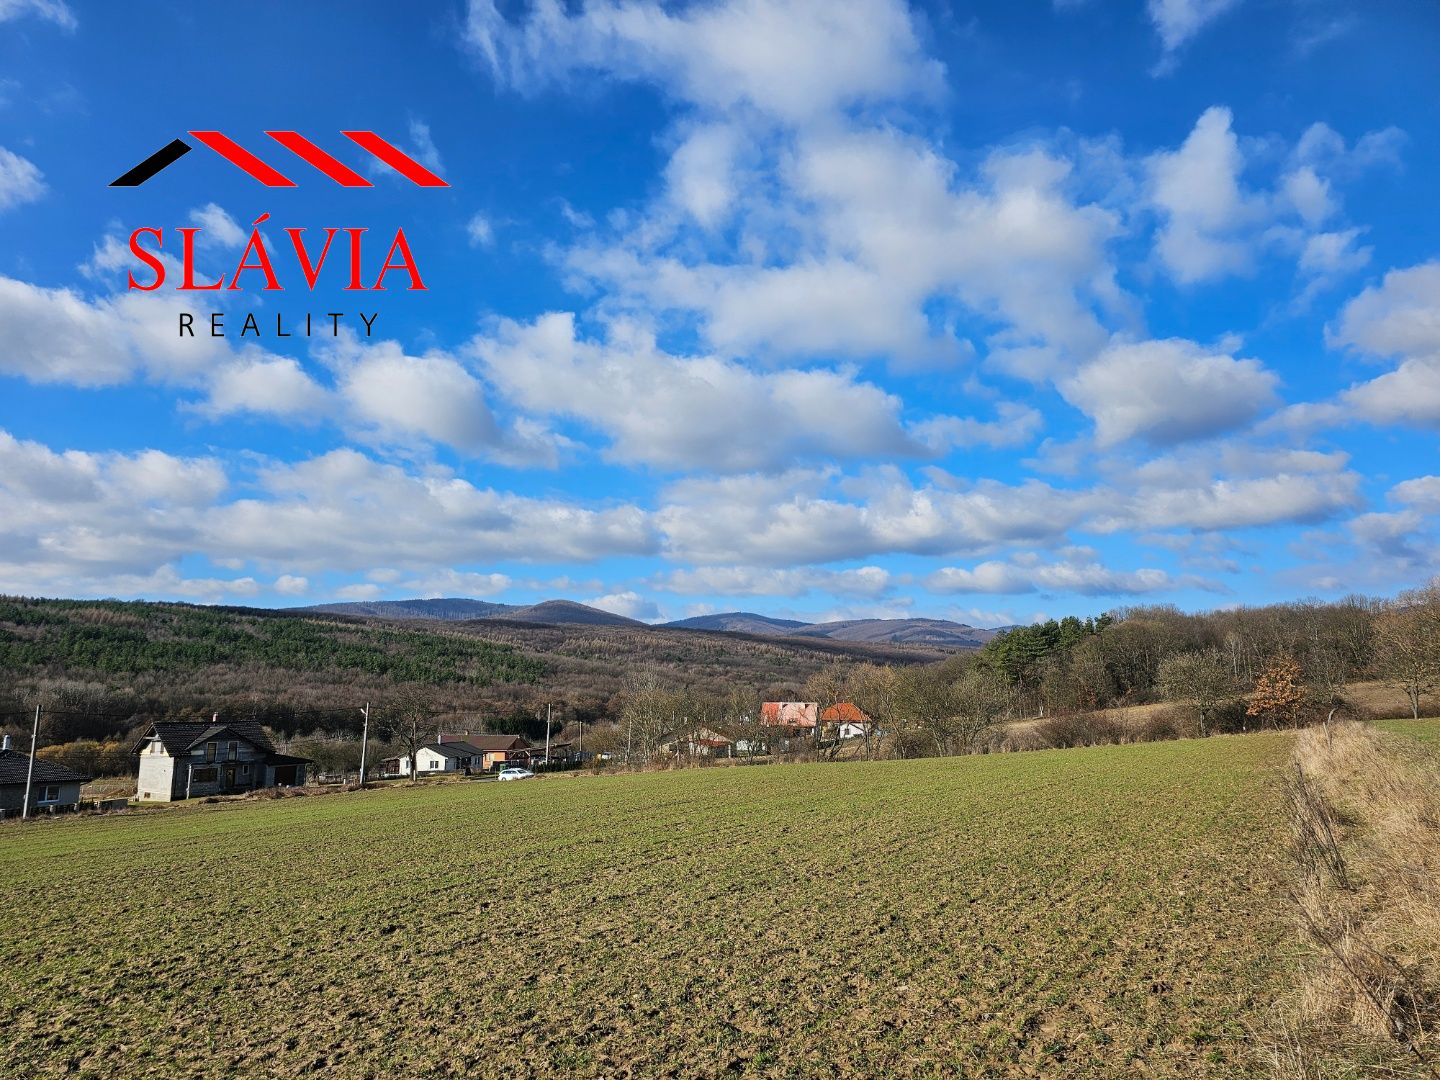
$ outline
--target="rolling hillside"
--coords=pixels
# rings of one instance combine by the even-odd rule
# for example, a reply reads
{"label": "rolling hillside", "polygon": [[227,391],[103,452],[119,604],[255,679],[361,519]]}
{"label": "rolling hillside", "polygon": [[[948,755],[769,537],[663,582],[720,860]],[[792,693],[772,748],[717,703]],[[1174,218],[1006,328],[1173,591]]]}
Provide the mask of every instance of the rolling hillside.
{"label": "rolling hillside", "polygon": [[946,652],[929,647],[658,628],[574,604],[555,602],[480,620],[398,618],[143,602],[0,599],[0,725],[20,733],[38,701],[45,704],[50,741],[120,736],[147,719],[223,712],[254,717],[283,732],[356,728],[366,700],[385,706],[404,694],[421,695],[436,718],[468,723],[532,720],[547,701],[571,719],[611,718],[628,674],[653,671],[667,687],[719,700],[736,693],[753,697],[793,698],[810,674],[839,659],[915,665],[941,659]]}

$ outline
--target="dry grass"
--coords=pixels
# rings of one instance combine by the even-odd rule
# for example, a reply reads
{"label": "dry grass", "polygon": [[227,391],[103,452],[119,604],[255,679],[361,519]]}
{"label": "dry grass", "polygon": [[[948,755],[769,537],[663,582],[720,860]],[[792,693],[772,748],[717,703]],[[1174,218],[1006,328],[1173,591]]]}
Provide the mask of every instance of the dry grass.
{"label": "dry grass", "polygon": [[1275,1064],[1280,1075],[1295,1077],[1403,1076],[1440,1077],[1440,762],[1421,743],[1356,723],[1341,723],[1328,736],[1322,727],[1307,730],[1297,738],[1288,790],[1295,870],[1291,896],[1297,925],[1313,953],[1289,1012],[1279,1023]]}

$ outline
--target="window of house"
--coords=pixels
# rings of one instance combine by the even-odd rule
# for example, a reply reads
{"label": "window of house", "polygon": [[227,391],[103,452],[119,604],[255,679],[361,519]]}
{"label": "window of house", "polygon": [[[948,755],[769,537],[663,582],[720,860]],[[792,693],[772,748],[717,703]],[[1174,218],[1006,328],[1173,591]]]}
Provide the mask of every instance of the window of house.
{"label": "window of house", "polygon": [[59,800],[59,785],[41,785],[38,789],[38,802],[54,802]]}
{"label": "window of house", "polygon": [[212,783],[218,780],[218,769],[213,766],[194,769],[192,775],[192,783]]}
{"label": "window of house", "polygon": [[217,748],[218,744],[215,742],[210,742],[206,744],[205,761],[210,762],[215,761],[217,756]]}
{"label": "window of house", "polygon": [[227,760],[235,762],[238,758],[238,741],[230,741],[227,745]]}

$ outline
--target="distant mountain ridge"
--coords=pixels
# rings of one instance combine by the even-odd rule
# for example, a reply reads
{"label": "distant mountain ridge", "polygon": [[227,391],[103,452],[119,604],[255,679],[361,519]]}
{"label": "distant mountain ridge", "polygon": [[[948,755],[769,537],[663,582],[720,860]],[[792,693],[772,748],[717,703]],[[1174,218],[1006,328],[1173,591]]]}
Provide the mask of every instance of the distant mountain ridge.
{"label": "distant mountain ridge", "polygon": [[301,612],[409,620],[469,621],[489,619],[557,625],[570,624],[647,626],[640,621],[568,600],[550,600],[531,605],[515,605],[462,598],[442,598],[388,601],[342,602],[290,609]]}
{"label": "distant mountain ridge", "polygon": [[[1002,632],[942,619],[865,619],[814,623],[776,618],[752,612],[728,612],[698,616],[662,624],[661,628],[717,633],[737,633],[758,636],[818,638],[873,644],[909,644],[951,649],[977,649]],[[459,598],[334,603],[311,606],[293,610],[315,613],[386,619],[458,621],[490,620],[551,625],[603,625],[648,628],[650,624],[569,600],[550,600],[531,605],[515,605]]]}

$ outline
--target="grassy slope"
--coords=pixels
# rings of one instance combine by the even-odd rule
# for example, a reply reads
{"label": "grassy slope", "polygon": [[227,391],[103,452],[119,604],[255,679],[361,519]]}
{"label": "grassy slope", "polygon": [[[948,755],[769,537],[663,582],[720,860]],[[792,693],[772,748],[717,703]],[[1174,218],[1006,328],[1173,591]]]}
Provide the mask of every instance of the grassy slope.
{"label": "grassy slope", "polygon": [[729,769],[494,785],[455,783],[341,796],[192,808],[4,829],[0,849],[0,1057],[25,1075],[168,1076],[286,1075],[326,1065],[337,1075],[655,1075],[901,1075],[1056,1074],[1243,1075],[1252,1068],[1244,1033],[1278,991],[1285,935],[1269,885],[1283,827],[1269,775],[1285,759],[1289,736],[1269,735],[934,761]]}

